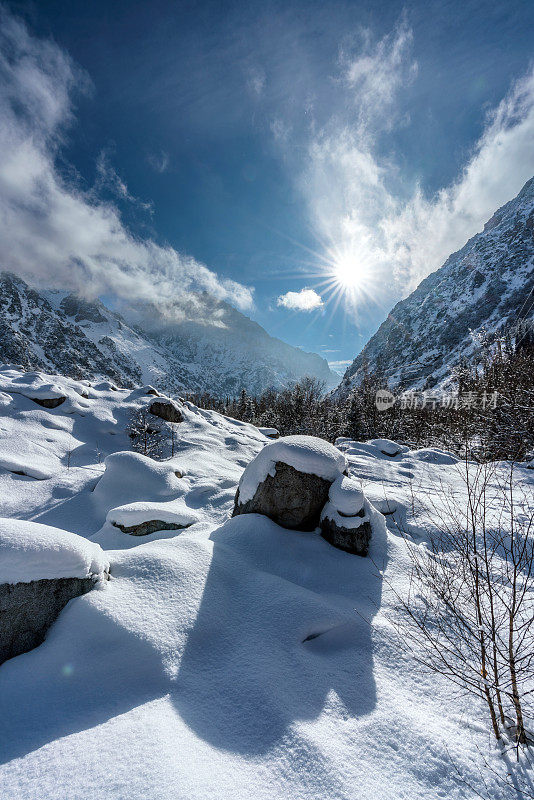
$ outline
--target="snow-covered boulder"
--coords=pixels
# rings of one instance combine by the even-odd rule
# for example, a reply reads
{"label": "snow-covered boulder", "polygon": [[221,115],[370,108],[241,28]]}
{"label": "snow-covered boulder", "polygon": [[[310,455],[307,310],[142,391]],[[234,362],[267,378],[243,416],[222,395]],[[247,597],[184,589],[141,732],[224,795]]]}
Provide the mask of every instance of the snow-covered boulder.
{"label": "snow-covered boulder", "polygon": [[276,428],[270,427],[261,427],[258,429],[265,437],[276,440],[280,437],[280,433]]}
{"label": "snow-covered boulder", "polygon": [[366,442],[375,447],[383,454],[392,457],[408,451],[410,449],[406,446],[388,439],[376,439]]}
{"label": "snow-covered boulder", "polygon": [[88,592],[101,580],[108,576],[109,564],[100,546],[70,532],[33,522],[5,518],[0,520],[0,664],[6,660],[38,646],[44,639],[47,631],[69,600]]}
{"label": "snow-covered boulder", "polygon": [[233,515],[257,513],[267,516],[285,528],[309,531],[318,526],[321,511],[328,498],[328,493],[332,482],[347,469],[347,463],[343,454],[336,447],[321,439],[308,436],[287,436],[266,445],[247,467],[242,475],[236,495]]}
{"label": "snow-covered boulder", "polygon": [[340,476],[330,487],[328,501],[321,512],[320,524],[322,536],[332,545],[348,552],[362,556],[367,555],[372,533],[370,518],[367,512],[369,507],[362,491],[356,481],[345,476]]}
{"label": "snow-covered boulder", "polygon": [[135,536],[146,536],[158,531],[183,529],[189,527],[199,520],[199,515],[185,506],[183,499],[179,498],[178,500],[167,502],[151,502],[141,501],[117,507],[108,512],[106,521],[123,532]]}
{"label": "snow-covered boulder", "polygon": [[162,397],[162,398],[152,402],[148,409],[150,413],[168,422],[175,423],[182,423],[184,418],[178,403],[169,398]]}

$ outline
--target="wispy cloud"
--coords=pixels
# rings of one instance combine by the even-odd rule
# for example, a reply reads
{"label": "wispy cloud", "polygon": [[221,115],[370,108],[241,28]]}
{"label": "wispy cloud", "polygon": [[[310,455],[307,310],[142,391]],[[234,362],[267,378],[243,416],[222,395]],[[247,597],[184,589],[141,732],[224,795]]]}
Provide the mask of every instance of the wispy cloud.
{"label": "wispy cloud", "polygon": [[147,157],[147,160],[151,167],[157,172],[161,174],[165,172],[168,168],[170,163],[170,159],[168,154],[165,151],[161,150],[159,152],[149,153]]}
{"label": "wispy cloud", "polygon": [[191,257],[180,254],[172,247],[136,237],[124,224],[116,201],[107,201],[98,196],[98,185],[105,185],[119,200],[134,200],[104,151],[97,163],[97,186],[87,192],[76,179],[68,179],[58,167],[58,153],[67,127],[74,122],[73,93],[90,86],[87,78],[57,45],[31,36],[24,25],[0,7],[0,208],[0,262],[2,267],[51,287],[67,288],[91,297],[110,292],[123,299],[162,302],[177,296],[181,314],[187,315],[188,303],[201,290],[246,309],[252,303],[252,292],[248,287],[221,277]]}
{"label": "wispy cloud", "polygon": [[345,85],[350,113],[334,112],[326,123],[314,131],[308,146],[309,159],[301,175],[300,186],[307,203],[314,229],[325,250],[349,254],[365,273],[372,276],[376,295],[389,298],[405,294],[478,231],[498,207],[511,199],[534,173],[534,69],[514,84],[496,108],[487,113],[482,134],[458,169],[458,178],[430,196],[417,184],[411,189],[400,181],[400,164],[381,144],[383,136],[395,126],[409,124],[401,98],[404,88],[416,79],[417,67],[412,51],[413,35],[404,19],[389,35],[374,43],[369,32],[361,34],[360,50],[354,55],[342,51],[340,80]]}
{"label": "wispy cloud", "polygon": [[277,298],[277,305],[295,311],[303,311],[308,312],[319,308],[323,305],[323,301],[320,295],[313,289],[306,288],[296,292],[291,290]]}
{"label": "wispy cloud", "polygon": [[340,55],[342,77],[356,108],[361,124],[361,132],[366,132],[377,119],[392,125],[394,120],[398,90],[413,79],[417,72],[417,63],[411,56],[413,34],[404,17],[395,29],[375,44],[369,29],[361,29],[356,55],[352,50],[342,49]]}
{"label": "wispy cloud", "polygon": [[266,78],[264,70],[257,66],[254,65],[249,67],[247,74],[247,85],[250,91],[257,97],[261,96],[265,87],[266,82]]}

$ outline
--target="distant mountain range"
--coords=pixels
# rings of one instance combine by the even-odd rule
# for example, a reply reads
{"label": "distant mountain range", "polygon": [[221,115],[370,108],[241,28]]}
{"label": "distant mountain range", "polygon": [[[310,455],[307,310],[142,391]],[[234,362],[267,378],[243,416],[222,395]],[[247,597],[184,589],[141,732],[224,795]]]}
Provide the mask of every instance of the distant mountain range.
{"label": "distant mountain range", "polygon": [[151,322],[147,326],[129,323],[119,314],[110,310],[99,301],[90,302],[64,291],[37,291],[13,274],[4,272],[0,274],[0,361],[19,364],[27,368],[54,371],[77,378],[107,378],[124,387],[148,383],[170,392],[207,391],[218,396],[235,396],[244,388],[252,395],[269,388],[281,389],[308,374],[320,379],[331,389],[339,380],[319,355],[305,352],[269,335],[262,327],[224,302],[203,295],[201,304],[213,314],[215,326],[183,321],[170,324],[155,308],[146,308],[144,317]]}
{"label": "distant mountain range", "polygon": [[348,368],[336,393],[345,394],[360,383],[366,370],[372,372],[378,370],[387,378],[391,388],[406,388],[423,389],[446,383],[452,369],[464,357],[471,357],[476,354],[482,332],[492,335],[504,328],[532,318],[534,307],[534,178],[527,182],[517,197],[498,210],[486,224],[483,231],[471,238],[463,248],[449,257],[444,265],[421,282],[414,292],[395,306],[385,321]]}

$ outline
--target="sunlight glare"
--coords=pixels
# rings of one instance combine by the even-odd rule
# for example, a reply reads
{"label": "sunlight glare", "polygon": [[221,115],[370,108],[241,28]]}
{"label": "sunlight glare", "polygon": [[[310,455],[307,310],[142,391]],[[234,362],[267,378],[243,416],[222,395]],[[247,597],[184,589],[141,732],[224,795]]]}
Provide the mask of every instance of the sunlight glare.
{"label": "sunlight glare", "polygon": [[361,286],[363,279],[363,272],[357,263],[355,259],[348,256],[342,256],[336,261],[334,269],[335,271],[335,278],[341,287],[345,289],[353,289]]}

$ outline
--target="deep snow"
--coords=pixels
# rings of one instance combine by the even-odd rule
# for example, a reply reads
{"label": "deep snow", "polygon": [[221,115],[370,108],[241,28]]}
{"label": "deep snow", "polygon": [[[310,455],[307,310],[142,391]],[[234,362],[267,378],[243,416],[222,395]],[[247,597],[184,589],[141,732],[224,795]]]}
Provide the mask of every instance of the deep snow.
{"label": "deep snow", "polygon": [[[440,487],[461,495],[460,467],[453,456],[432,449],[386,456],[376,444],[338,441],[350,471],[352,490],[361,489],[376,523],[368,559],[335,550],[317,533],[288,532],[260,515],[229,516],[242,470],[270,441],[252,426],[185,404],[175,458],[160,463],[129,453],[125,428],[130,412],[151,403],[145,389],[114,391],[109,383],[95,384],[0,369],[0,515],[55,526],[103,545],[112,576],[101,588],[70,602],[39,647],[0,666],[0,781],[2,800],[87,800],[226,800],[437,800],[476,797],[479,790],[498,800],[516,795],[500,788],[492,774],[486,772],[487,789],[481,785],[481,752],[499,773],[503,764],[488,735],[484,708],[456,694],[441,676],[425,674],[395,635],[396,603],[390,585],[400,592],[407,585],[409,566],[406,544],[396,524],[407,527],[415,542],[423,538],[423,513],[413,499]],[[192,520],[185,531],[161,531],[139,539],[112,526],[150,518]],[[29,396],[47,383],[56,385],[68,400],[56,409],[42,409]],[[520,470],[520,480],[532,480],[532,471]]]}
{"label": "deep snow", "polygon": [[97,544],[75,534],[46,525],[24,520],[0,518],[0,584],[7,583],[29,582],[34,580],[70,577],[77,577],[81,578],[103,574],[110,566],[101,548]]}

